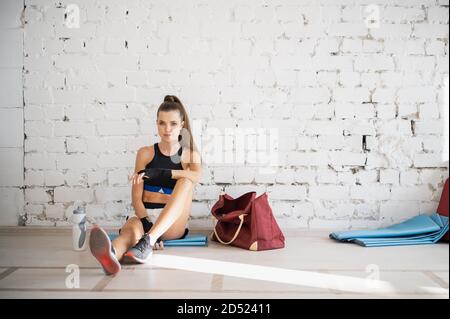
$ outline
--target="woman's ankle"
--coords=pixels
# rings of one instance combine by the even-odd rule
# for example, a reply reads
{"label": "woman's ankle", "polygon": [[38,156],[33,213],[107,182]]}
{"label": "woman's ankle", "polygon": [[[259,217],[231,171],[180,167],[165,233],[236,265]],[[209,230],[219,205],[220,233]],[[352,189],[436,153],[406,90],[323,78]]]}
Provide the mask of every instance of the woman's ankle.
{"label": "woman's ankle", "polygon": [[123,254],[122,253],[122,257],[118,251],[119,250],[115,248],[113,244],[111,244],[111,250],[114,256],[115,256],[117,260],[120,260],[122,258]]}

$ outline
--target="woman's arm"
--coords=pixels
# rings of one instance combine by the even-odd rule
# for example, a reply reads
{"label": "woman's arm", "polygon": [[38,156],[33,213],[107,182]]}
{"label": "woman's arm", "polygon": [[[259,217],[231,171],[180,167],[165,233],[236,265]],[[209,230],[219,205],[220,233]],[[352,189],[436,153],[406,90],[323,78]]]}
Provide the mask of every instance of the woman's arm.
{"label": "woman's arm", "polygon": [[[133,179],[132,188],[132,205],[135,211],[135,215],[140,218],[146,217],[148,215],[142,199],[143,191],[144,186],[143,183],[135,183]],[[144,168],[148,160],[147,155],[145,149],[141,148],[137,153],[135,167],[135,175],[139,171]]]}
{"label": "woman's arm", "polygon": [[193,152],[189,151],[183,153],[181,160],[183,168],[183,170],[172,170],[172,178],[174,179],[187,178],[191,180],[195,184],[201,180],[202,172],[201,160],[200,156],[197,152]]}
{"label": "woman's arm", "polygon": [[[135,215],[140,218],[143,218],[148,216],[147,211],[143,203],[142,199],[134,201],[133,202],[133,207],[135,211]],[[132,187],[135,188],[133,187],[138,187],[140,186],[136,185]]]}
{"label": "woman's arm", "polygon": [[[181,161],[184,170],[170,170],[170,174],[172,179],[188,178],[194,183],[198,183],[201,179],[202,173],[201,160],[199,154],[194,152],[191,160],[189,150],[183,154]],[[139,184],[143,183],[145,173],[143,168],[142,170],[135,170],[135,172],[130,178],[134,184]],[[155,174],[159,174],[163,171],[169,171],[165,169],[151,168],[147,170],[154,170],[150,173]]]}
{"label": "woman's arm", "polygon": [[172,178],[177,180],[178,179],[182,178],[186,178],[190,179],[193,183],[197,183],[200,181],[201,177],[201,171],[197,170],[190,170],[189,168],[185,170],[172,170]]}

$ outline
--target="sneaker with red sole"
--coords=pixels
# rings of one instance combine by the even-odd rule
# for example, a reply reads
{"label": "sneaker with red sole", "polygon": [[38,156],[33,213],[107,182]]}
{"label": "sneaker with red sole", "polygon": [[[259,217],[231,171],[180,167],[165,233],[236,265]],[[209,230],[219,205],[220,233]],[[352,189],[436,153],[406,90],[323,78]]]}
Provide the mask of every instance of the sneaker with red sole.
{"label": "sneaker with red sole", "polygon": [[121,266],[114,253],[113,253],[111,240],[105,231],[101,227],[95,226],[91,231],[89,243],[91,252],[93,256],[97,259],[103,268],[106,275],[113,275],[117,273],[121,270]]}
{"label": "sneaker with red sole", "polygon": [[137,263],[141,264],[146,263],[152,258],[153,248],[150,243],[150,237],[148,234],[144,234],[141,238],[136,245],[131,248],[124,254],[123,259],[125,263]]}

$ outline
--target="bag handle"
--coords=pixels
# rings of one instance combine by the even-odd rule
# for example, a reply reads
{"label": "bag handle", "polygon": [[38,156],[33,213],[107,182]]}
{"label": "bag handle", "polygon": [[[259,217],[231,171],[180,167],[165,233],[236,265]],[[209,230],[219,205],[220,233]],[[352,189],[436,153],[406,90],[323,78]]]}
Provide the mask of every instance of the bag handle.
{"label": "bag handle", "polygon": [[246,214],[242,214],[238,216],[241,221],[240,224],[234,236],[229,242],[225,242],[221,239],[217,233],[216,228],[215,226],[214,228],[214,233],[219,242],[225,245],[229,245],[236,239],[239,234],[241,229],[244,222],[244,217],[248,215]]}

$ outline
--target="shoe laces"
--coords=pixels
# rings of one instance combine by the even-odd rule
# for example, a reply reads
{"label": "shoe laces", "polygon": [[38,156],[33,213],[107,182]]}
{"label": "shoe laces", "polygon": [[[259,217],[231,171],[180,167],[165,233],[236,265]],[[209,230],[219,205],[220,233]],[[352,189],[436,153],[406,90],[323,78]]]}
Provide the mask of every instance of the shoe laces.
{"label": "shoe laces", "polygon": [[148,249],[148,248],[150,245],[150,240],[148,235],[146,234],[144,234],[135,246],[134,248],[138,249],[140,252],[144,252],[144,250]]}

